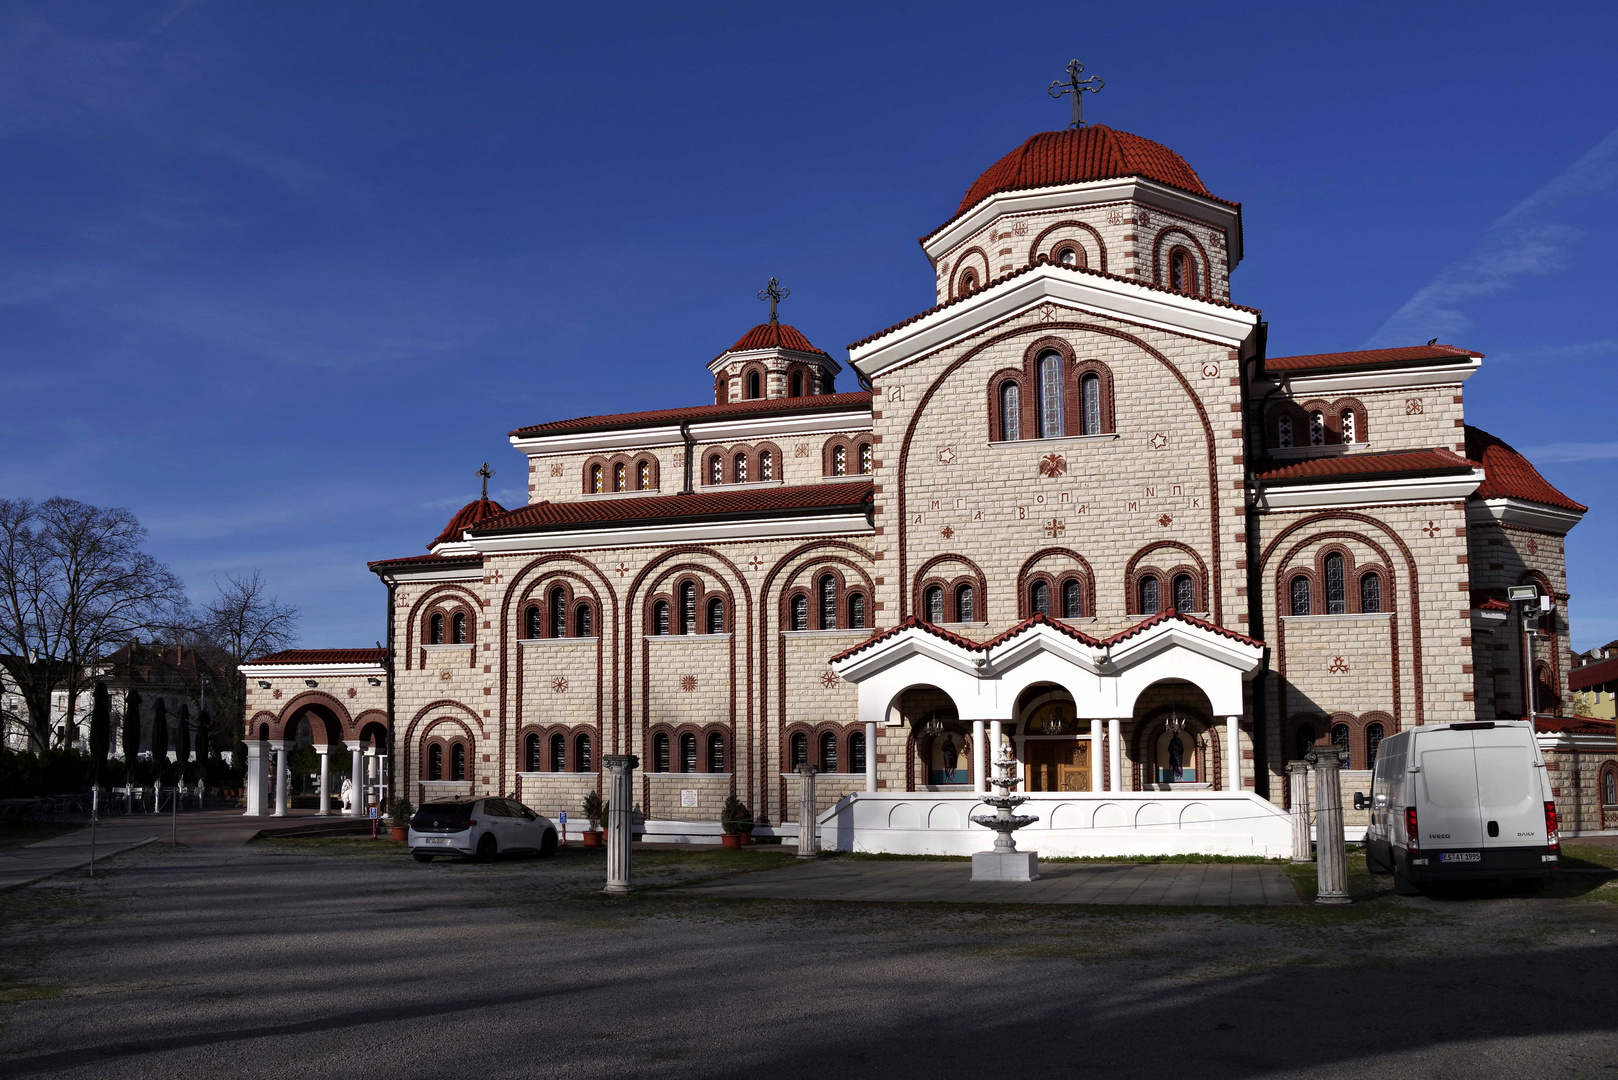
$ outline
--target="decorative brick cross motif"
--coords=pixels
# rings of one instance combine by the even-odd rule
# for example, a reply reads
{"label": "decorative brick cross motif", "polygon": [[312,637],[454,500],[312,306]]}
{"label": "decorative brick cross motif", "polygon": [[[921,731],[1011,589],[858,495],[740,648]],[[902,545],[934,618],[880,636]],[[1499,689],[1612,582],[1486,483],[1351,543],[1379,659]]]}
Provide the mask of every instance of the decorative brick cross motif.
{"label": "decorative brick cross motif", "polygon": [[808,443],[799,443],[795,444],[794,453],[795,458],[805,458],[810,457],[810,448]]}
{"label": "decorative brick cross motif", "polygon": [[1338,674],[1347,674],[1350,668],[1342,656],[1335,656],[1329,666],[1329,673]]}
{"label": "decorative brick cross motif", "polygon": [[626,563],[621,562],[614,568],[621,578],[623,577],[628,573],[630,569]]}
{"label": "decorative brick cross motif", "polygon": [[948,540],[952,539],[955,534],[955,532],[951,526],[946,525],[941,531],[941,535],[943,539]]}
{"label": "decorative brick cross motif", "polygon": [[1419,398],[1406,399],[1406,415],[1418,415],[1424,413],[1424,408],[1423,399]]}
{"label": "decorative brick cross motif", "polygon": [[1050,478],[1060,477],[1066,473],[1067,467],[1064,455],[1052,453],[1046,455],[1040,460],[1038,468],[1041,477]]}
{"label": "decorative brick cross motif", "polygon": [[564,472],[562,463],[552,463],[550,470],[550,476],[554,478],[562,477]]}
{"label": "decorative brick cross motif", "polygon": [[755,573],[759,571],[763,564],[763,560],[758,555],[754,554],[748,558],[747,563],[749,569]]}
{"label": "decorative brick cross motif", "polygon": [[552,691],[556,693],[565,693],[568,689],[568,679],[564,676],[553,677],[551,684]]}
{"label": "decorative brick cross motif", "polygon": [[1052,323],[1056,321],[1056,307],[1048,302],[1040,306],[1039,313],[1039,321],[1042,323]]}
{"label": "decorative brick cross motif", "polygon": [[1429,520],[1421,530],[1428,538],[1434,538],[1438,535],[1439,531],[1435,521]]}
{"label": "decorative brick cross motif", "polygon": [[821,682],[824,688],[830,689],[838,686],[841,680],[837,674],[829,670],[821,676]]}
{"label": "decorative brick cross motif", "polygon": [[1060,537],[1065,534],[1065,521],[1062,519],[1056,519],[1052,518],[1044,522],[1043,529],[1045,536],[1053,538]]}
{"label": "decorative brick cross motif", "polygon": [[697,678],[693,675],[688,674],[682,677],[680,685],[683,692],[692,692],[696,690],[697,686]]}
{"label": "decorative brick cross motif", "polygon": [[1167,528],[1172,524],[1173,520],[1172,516],[1165,513],[1157,519],[1160,526]]}
{"label": "decorative brick cross motif", "polygon": [[1531,555],[1537,555],[1538,551],[1538,547],[1537,540],[1531,537],[1528,540],[1526,545],[1528,553]]}

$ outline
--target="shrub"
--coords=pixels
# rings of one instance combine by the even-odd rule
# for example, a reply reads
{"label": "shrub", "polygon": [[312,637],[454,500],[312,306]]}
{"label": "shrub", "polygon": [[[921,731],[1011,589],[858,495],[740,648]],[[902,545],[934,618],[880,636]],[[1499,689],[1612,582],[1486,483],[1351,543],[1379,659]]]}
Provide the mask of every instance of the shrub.
{"label": "shrub", "polygon": [[392,801],[390,811],[390,819],[395,826],[406,826],[414,815],[415,809],[412,803],[407,798],[399,797]]}
{"label": "shrub", "polygon": [[582,808],[592,830],[600,830],[605,814],[605,808],[599,792],[591,791],[584,798]]}
{"label": "shrub", "polygon": [[750,833],[754,825],[751,813],[746,806],[735,794],[728,796],[722,807],[720,819],[724,832],[731,834]]}

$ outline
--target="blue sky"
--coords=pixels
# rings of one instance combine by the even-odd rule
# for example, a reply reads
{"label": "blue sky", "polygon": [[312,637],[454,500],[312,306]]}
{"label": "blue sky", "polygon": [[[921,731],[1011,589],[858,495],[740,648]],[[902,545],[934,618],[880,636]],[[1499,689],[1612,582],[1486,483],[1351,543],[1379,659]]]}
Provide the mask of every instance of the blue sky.
{"label": "blue sky", "polygon": [[753,294],[774,274],[793,290],[782,315],[830,351],[932,304],[932,277],[915,239],[949,217],[972,178],[1031,133],[1064,126],[1068,109],[1044,93],[1075,55],[1108,84],[1085,102],[1087,117],[1175,147],[1219,196],[1243,202],[1247,258],[1233,276],[1233,299],[1265,310],[1273,355],[1442,339],[1489,354],[1467,391],[1471,418],[1533,456],[1549,479],[1593,508],[1569,545],[1575,645],[1618,638],[1618,568],[1603,537],[1618,526],[1618,435],[1612,429],[1618,273],[1618,6],[1604,5],[1037,4],[594,5],[373,3],[10,4],[0,15],[0,493],[130,506],[151,529],[151,548],[205,598],[216,575],[261,568],[277,594],[303,608],[305,645],[365,645],[383,635],[383,594],[364,561],[417,552],[478,488],[472,472],[488,458],[497,499],[521,503],[522,468],[504,433],[548,418],[711,401],[704,364],[764,315]]}

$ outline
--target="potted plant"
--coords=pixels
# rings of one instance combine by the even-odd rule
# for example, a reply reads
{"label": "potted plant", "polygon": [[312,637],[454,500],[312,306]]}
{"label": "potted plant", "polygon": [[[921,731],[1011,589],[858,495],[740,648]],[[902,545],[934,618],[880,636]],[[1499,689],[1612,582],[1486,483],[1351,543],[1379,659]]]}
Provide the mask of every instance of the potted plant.
{"label": "potted plant", "polygon": [[754,824],[751,813],[746,806],[735,794],[728,796],[721,810],[722,846],[728,849],[737,849],[751,841],[751,834]]}
{"label": "potted plant", "polygon": [[394,841],[403,842],[407,840],[410,821],[414,814],[413,804],[407,798],[395,798],[392,803],[390,812],[391,830],[391,836]]}
{"label": "potted plant", "polygon": [[598,792],[591,791],[584,798],[582,808],[590,827],[584,834],[584,843],[586,847],[599,847],[603,846],[602,824],[607,810]]}

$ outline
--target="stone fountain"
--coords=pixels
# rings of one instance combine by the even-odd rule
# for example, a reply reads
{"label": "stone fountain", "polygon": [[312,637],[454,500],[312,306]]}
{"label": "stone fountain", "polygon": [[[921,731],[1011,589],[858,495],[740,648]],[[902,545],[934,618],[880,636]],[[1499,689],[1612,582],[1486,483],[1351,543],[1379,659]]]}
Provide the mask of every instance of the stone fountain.
{"label": "stone fountain", "polygon": [[1025,796],[1012,794],[1010,790],[1021,782],[1014,774],[1015,759],[1008,755],[995,759],[996,774],[987,781],[997,793],[983,797],[982,802],[997,809],[995,814],[973,816],[971,820],[994,831],[996,836],[992,851],[973,853],[972,858],[972,881],[1031,881],[1039,878],[1037,851],[1017,851],[1013,832],[1038,820],[1038,816],[1012,814],[1014,809],[1030,799]]}

